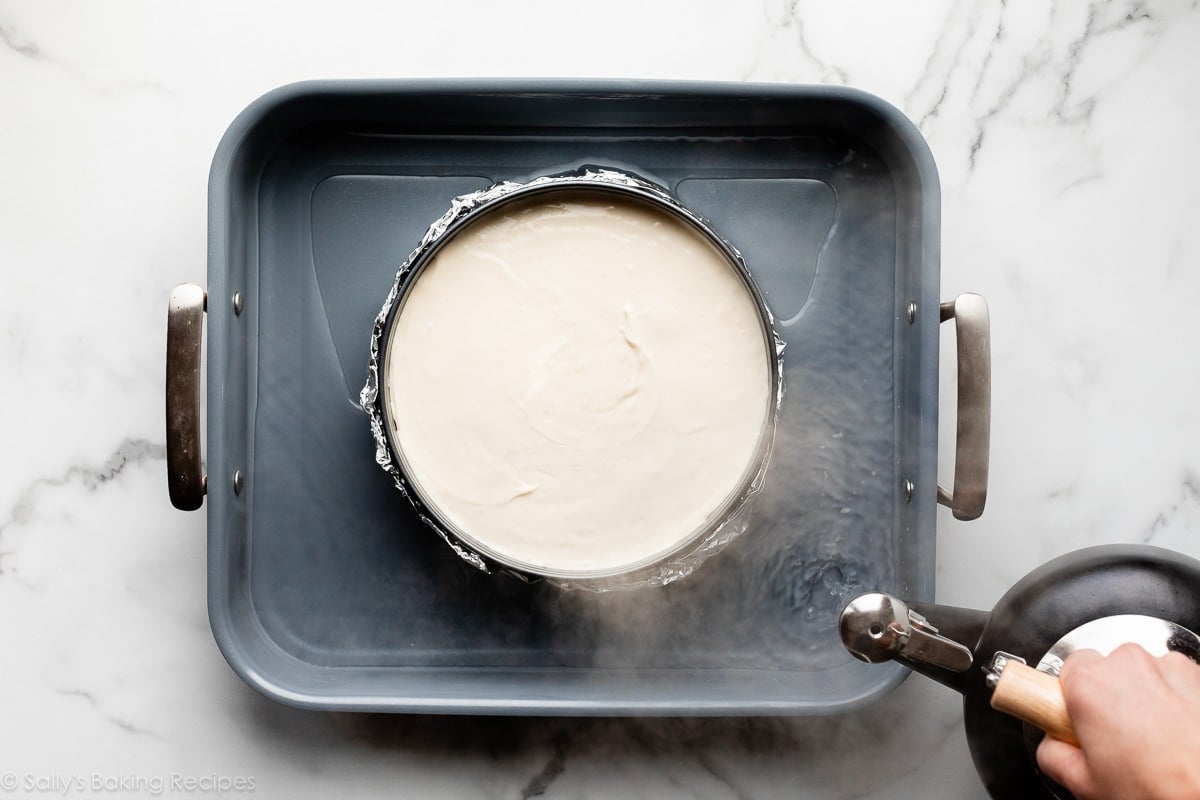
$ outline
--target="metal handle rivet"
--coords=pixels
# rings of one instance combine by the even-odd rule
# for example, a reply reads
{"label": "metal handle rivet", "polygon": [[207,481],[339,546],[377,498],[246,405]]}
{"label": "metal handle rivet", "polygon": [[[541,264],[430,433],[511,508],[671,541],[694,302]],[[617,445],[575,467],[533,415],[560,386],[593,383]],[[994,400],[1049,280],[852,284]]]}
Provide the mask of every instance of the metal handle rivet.
{"label": "metal handle rivet", "polygon": [[906,502],[911,502],[915,489],[914,483],[910,480],[905,480],[903,484],[903,490]]}
{"label": "metal handle rivet", "polygon": [[236,495],[240,495],[244,483],[244,479],[241,471],[236,469],[233,478],[233,488]]}
{"label": "metal handle rivet", "polygon": [[917,305],[914,301],[910,301],[907,306],[907,319],[910,324],[914,323],[917,315]]}
{"label": "metal handle rivet", "polygon": [[234,292],[232,299],[232,305],[235,315],[240,316],[243,309],[243,298],[240,292]]}

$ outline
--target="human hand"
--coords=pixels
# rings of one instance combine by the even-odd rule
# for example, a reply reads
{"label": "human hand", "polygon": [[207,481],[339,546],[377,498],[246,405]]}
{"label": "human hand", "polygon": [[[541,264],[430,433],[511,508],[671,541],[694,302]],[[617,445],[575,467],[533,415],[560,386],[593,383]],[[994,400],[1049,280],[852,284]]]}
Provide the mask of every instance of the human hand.
{"label": "human hand", "polygon": [[1082,800],[1120,799],[1167,800],[1200,798],[1200,666],[1177,652],[1156,659],[1138,645],[1126,644],[1105,657],[1093,650],[1081,650],[1066,658],[1060,676],[1067,709],[1080,743],[1079,748],[1046,736],[1037,749],[1037,763],[1043,772]]}

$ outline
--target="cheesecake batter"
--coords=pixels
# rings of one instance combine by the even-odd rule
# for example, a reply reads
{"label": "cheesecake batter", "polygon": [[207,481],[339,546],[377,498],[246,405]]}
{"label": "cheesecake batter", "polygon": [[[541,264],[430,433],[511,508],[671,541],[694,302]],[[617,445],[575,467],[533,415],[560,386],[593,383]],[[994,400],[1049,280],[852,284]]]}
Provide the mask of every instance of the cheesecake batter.
{"label": "cheesecake batter", "polygon": [[713,520],[760,457],[759,440],[769,412],[771,363],[758,306],[725,256],[693,229],[663,210],[609,194],[575,189],[512,203],[478,218],[449,239],[412,286],[392,328],[385,368],[389,421],[410,478],[440,515],[477,543],[512,562],[551,571],[617,571],[674,548]]}

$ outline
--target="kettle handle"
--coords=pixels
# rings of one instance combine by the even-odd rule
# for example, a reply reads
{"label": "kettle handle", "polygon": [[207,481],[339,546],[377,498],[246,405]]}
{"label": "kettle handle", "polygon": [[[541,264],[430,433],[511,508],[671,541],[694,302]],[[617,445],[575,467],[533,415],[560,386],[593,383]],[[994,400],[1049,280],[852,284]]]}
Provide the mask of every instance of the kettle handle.
{"label": "kettle handle", "polygon": [[993,693],[990,702],[992,708],[1016,717],[1043,730],[1051,737],[1077,746],[1079,742],[1068,713],[1060,681],[1057,677],[1030,667],[1014,659],[1006,661],[991,674],[995,676]]}

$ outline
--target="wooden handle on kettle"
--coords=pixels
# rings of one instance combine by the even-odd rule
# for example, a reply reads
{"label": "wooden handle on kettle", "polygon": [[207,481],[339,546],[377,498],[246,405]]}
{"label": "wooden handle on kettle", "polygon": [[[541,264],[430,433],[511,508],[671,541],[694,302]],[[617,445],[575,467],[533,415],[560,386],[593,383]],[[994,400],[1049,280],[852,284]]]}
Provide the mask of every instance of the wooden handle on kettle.
{"label": "wooden handle on kettle", "polygon": [[1010,661],[1004,666],[995,685],[990,704],[995,709],[1014,716],[1045,731],[1049,736],[1074,745],[1079,744],[1067,710],[1059,678],[1015,661]]}

